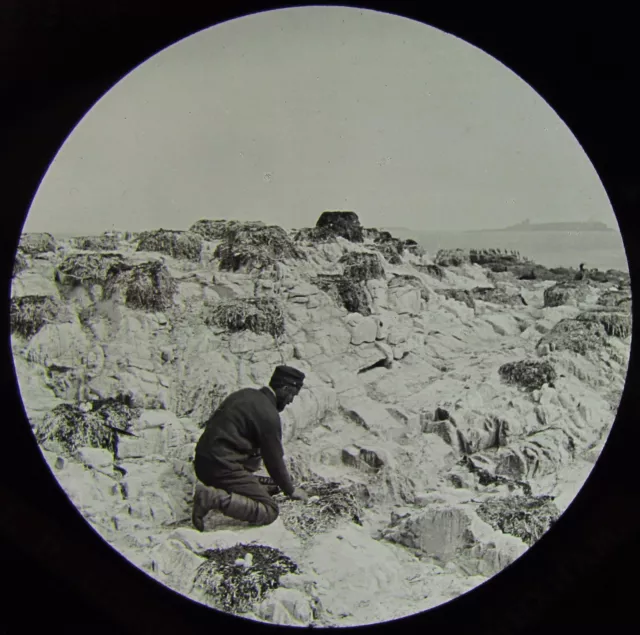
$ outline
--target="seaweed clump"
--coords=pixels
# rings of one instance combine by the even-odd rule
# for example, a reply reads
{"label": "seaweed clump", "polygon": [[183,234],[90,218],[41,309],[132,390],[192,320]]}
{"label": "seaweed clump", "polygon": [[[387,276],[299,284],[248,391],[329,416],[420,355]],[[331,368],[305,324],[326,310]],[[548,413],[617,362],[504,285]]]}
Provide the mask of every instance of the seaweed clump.
{"label": "seaweed clump", "polygon": [[269,546],[253,544],[239,544],[229,548],[208,550],[201,554],[207,559],[197,569],[193,586],[202,590],[218,608],[228,612],[240,614],[250,611],[253,606],[263,600],[269,592],[280,586],[280,579],[283,575],[299,572],[298,565],[279,550]]}
{"label": "seaweed clump", "polygon": [[434,263],[441,267],[458,267],[470,262],[469,252],[467,250],[459,249],[440,249],[436,254]]}
{"label": "seaweed clump", "polygon": [[109,270],[104,288],[106,298],[110,298],[121,290],[124,294],[125,304],[131,308],[152,311],[161,311],[170,307],[177,289],[177,282],[173,279],[165,265],[160,262],[148,262],[135,265],[124,263],[114,264]]}
{"label": "seaweed clump", "polygon": [[26,233],[21,235],[19,247],[26,255],[36,255],[46,253],[55,253],[57,246],[55,238],[50,234],[46,232],[42,232],[38,233]]}
{"label": "seaweed clump", "polygon": [[515,496],[511,497],[502,497],[489,499],[480,505],[477,509],[478,516],[494,528],[504,533],[518,537],[526,544],[530,546],[539,540],[548,530],[561,514],[550,496]]}
{"label": "seaweed clump", "polygon": [[510,294],[502,289],[494,287],[476,287],[470,293],[477,299],[485,302],[510,306],[522,306],[527,304],[521,294]]}
{"label": "seaweed clump", "polygon": [[69,255],[59,265],[56,270],[56,281],[61,284],[70,284],[71,286],[98,284],[102,285],[106,283],[111,268],[115,265],[120,265],[124,264],[124,259],[122,255],[118,253],[82,253]]}
{"label": "seaweed clump", "polygon": [[203,245],[201,236],[193,232],[175,231],[160,229],[144,232],[138,236],[138,242],[137,251],[145,251],[162,253],[170,256],[176,259],[188,260],[196,262],[200,261]]}
{"label": "seaweed clump", "polygon": [[59,314],[59,306],[50,296],[31,295],[12,298],[11,304],[10,317],[11,331],[26,339],[33,337],[46,324],[53,322]]}
{"label": "seaweed clump", "polygon": [[239,221],[229,221],[221,219],[217,219],[213,220],[209,219],[201,219],[193,224],[189,229],[190,232],[201,235],[205,240],[214,241],[221,240],[225,238],[228,226],[233,225],[237,225]]}
{"label": "seaweed clump", "polygon": [[557,373],[551,364],[547,361],[529,360],[521,360],[519,361],[506,363],[501,366],[498,371],[500,376],[506,383],[516,385],[531,391],[541,389],[544,384],[553,385],[557,377]]}
{"label": "seaweed clump", "polygon": [[286,260],[303,260],[307,257],[304,252],[296,246],[284,229],[278,226],[267,226],[261,222],[250,222],[244,223],[228,222],[222,231],[221,242],[216,248],[213,256],[219,259],[219,266],[221,270],[236,272],[242,269],[248,270],[265,268]]}
{"label": "seaweed clump", "polygon": [[22,249],[18,249],[15,256],[13,268],[12,273],[12,277],[15,277],[19,275],[28,268],[28,261]]}
{"label": "seaweed clump", "polygon": [[82,236],[72,238],[71,243],[74,248],[84,251],[113,251],[119,248],[119,240],[118,235],[114,234],[105,233],[97,236]]}
{"label": "seaweed clump", "polygon": [[629,313],[621,311],[609,310],[605,309],[601,310],[592,310],[581,313],[576,318],[576,320],[586,322],[594,322],[602,325],[607,335],[624,339],[631,335],[631,318]]}
{"label": "seaweed clump", "polygon": [[213,306],[211,312],[205,319],[205,323],[209,326],[216,326],[234,332],[248,330],[258,334],[267,333],[276,338],[282,336],[285,330],[285,321],[284,312],[281,304],[276,298],[268,297],[258,298],[239,298],[223,301]]}
{"label": "seaweed clump", "polygon": [[620,290],[607,290],[602,293],[598,299],[597,304],[606,307],[616,307],[626,302],[630,301],[630,295],[628,291]]}
{"label": "seaweed clump", "polygon": [[584,302],[588,296],[589,292],[589,286],[583,282],[575,281],[564,281],[544,290],[544,307],[557,307],[567,304],[571,301],[578,303]]}
{"label": "seaweed clump", "polygon": [[340,258],[339,263],[343,265],[344,277],[354,282],[365,282],[369,280],[383,278],[385,274],[384,268],[377,254],[364,252],[349,252]]}
{"label": "seaweed clump", "polygon": [[345,487],[339,483],[316,480],[311,480],[306,482],[301,482],[301,486],[310,497],[309,503],[303,504],[289,499],[280,494],[275,497],[280,507],[280,515],[286,528],[304,540],[309,539],[334,527],[342,520],[347,520],[362,526],[362,507],[353,488]]}
{"label": "seaweed clump", "polygon": [[448,299],[452,299],[463,303],[470,308],[475,309],[476,305],[473,294],[468,289],[436,289],[435,292],[440,295]]}
{"label": "seaweed clump", "polygon": [[536,346],[538,353],[542,353],[543,348],[547,347],[549,351],[569,351],[583,355],[590,351],[600,351],[606,344],[607,335],[604,327],[599,322],[569,319],[562,319],[552,329],[541,338]]}
{"label": "seaweed clump", "polygon": [[78,405],[66,403],[56,406],[53,411],[45,416],[43,423],[35,435],[40,444],[50,441],[57,442],[70,453],[74,453],[79,447],[89,447],[106,449],[115,454],[117,449],[117,433],[130,433],[132,419],[140,412],[124,400],[116,399],[90,401],[87,408],[82,408]]}

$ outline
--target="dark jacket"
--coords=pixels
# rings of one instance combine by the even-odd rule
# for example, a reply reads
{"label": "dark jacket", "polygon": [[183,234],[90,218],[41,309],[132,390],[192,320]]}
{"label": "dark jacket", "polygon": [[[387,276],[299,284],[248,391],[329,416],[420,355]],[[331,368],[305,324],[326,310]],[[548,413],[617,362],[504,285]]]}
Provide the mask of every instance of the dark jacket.
{"label": "dark jacket", "polygon": [[244,465],[252,456],[261,453],[265,467],[271,477],[285,494],[290,495],[295,489],[283,459],[281,418],[276,407],[276,399],[271,390],[265,387],[260,389],[247,388],[236,391],[225,399],[207,423],[205,429],[196,446],[195,453],[210,461],[224,469],[235,470]]}

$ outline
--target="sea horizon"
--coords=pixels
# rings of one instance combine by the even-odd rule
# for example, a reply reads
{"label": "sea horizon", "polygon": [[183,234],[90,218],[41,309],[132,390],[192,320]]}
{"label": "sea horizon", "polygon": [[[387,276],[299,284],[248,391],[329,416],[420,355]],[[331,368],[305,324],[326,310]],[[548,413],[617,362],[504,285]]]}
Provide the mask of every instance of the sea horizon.
{"label": "sea horizon", "polygon": [[[498,249],[519,252],[521,256],[546,267],[570,267],[577,268],[581,262],[589,269],[629,271],[627,259],[621,235],[616,230],[604,231],[589,230],[583,231],[547,231],[477,230],[473,229],[455,230],[414,230],[406,228],[391,228],[395,236],[402,239],[414,238],[433,258],[439,249]],[[49,232],[57,239],[68,239],[88,234],[81,232]],[[94,235],[113,231],[139,233],[133,230],[111,228],[93,232]]]}

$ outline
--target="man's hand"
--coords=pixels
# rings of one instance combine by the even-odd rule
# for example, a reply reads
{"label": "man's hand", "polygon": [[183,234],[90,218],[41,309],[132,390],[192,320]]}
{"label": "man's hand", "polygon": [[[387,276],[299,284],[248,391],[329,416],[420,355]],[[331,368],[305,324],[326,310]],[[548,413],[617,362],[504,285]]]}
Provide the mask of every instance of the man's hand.
{"label": "man's hand", "polygon": [[308,501],[308,497],[307,493],[299,488],[296,488],[292,494],[291,493],[290,498],[293,500],[299,500],[304,502]]}

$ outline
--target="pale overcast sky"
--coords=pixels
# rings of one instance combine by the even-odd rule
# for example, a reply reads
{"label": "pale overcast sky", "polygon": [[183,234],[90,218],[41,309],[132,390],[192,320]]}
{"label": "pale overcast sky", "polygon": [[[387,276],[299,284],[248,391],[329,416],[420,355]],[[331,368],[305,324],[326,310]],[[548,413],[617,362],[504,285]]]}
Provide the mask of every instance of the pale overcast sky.
{"label": "pale overcast sky", "polygon": [[404,18],[350,8],[308,7],[268,12],[235,20],[200,32],[168,48],[133,71],[96,104],[69,137],[41,183],[24,230],[83,234],[115,229],[187,228],[199,218],[258,219],[288,227],[312,226],[325,209],[355,210],[365,226],[402,226],[418,229],[471,229],[500,227],[521,221],[600,220],[616,228],[615,218],[596,172],[571,132],[541,97],[500,62],[454,36]]}

